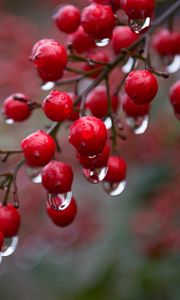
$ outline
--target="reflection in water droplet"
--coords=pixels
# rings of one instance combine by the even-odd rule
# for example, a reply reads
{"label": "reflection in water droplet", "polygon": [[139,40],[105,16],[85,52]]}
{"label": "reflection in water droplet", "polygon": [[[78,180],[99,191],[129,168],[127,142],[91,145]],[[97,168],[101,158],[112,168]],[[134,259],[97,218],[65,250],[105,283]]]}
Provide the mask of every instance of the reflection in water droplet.
{"label": "reflection in water droplet", "polygon": [[56,210],[62,210],[66,209],[69,205],[71,201],[72,197],[72,191],[69,191],[69,192],[62,194],[48,194],[47,205],[48,205],[52,208]]}
{"label": "reflection in water droplet", "polygon": [[112,126],[112,121],[110,117],[107,117],[104,121],[104,123],[106,127],[107,130],[111,128]]}
{"label": "reflection in water droplet", "polygon": [[110,39],[108,38],[104,38],[101,40],[96,40],[95,42],[96,46],[100,47],[104,47],[108,45],[110,41]]}
{"label": "reflection in water droplet", "polygon": [[134,134],[139,135],[139,134],[143,134],[147,129],[149,124],[149,117],[147,114],[146,116],[135,118],[137,119],[130,117],[126,118],[126,121],[128,125],[131,129],[133,129]]}
{"label": "reflection in water droplet", "polygon": [[89,169],[83,168],[83,173],[87,180],[91,183],[96,184],[104,180],[105,177],[107,173],[108,169],[107,167],[102,167],[104,168],[98,168],[93,170]]}
{"label": "reflection in water droplet", "polygon": [[27,176],[33,183],[40,184],[42,182],[41,169],[42,168],[32,168],[28,167],[27,169],[26,167],[26,172]]}
{"label": "reflection in water droplet", "polygon": [[48,82],[44,84],[41,86],[41,90],[46,91],[48,91],[54,88],[55,87],[55,83],[50,81],[51,82]]}
{"label": "reflection in water droplet", "polygon": [[131,57],[130,56],[127,62],[124,66],[121,67],[121,69],[125,74],[129,73],[132,69],[134,63],[134,59]]}
{"label": "reflection in water droplet", "polygon": [[14,124],[14,120],[12,119],[10,119],[6,118],[5,121],[5,123],[9,125],[13,125]]}
{"label": "reflection in water droplet", "polygon": [[140,35],[138,34],[142,34],[149,30],[149,28],[151,23],[151,19],[152,18],[148,17],[145,19],[129,19],[129,25],[131,29],[134,33]]}
{"label": "reflection in water droplet", "polygon": [[180,55],[178,55],[174,56],[174,57],[170,64],[166,66],[166,71],[169,73],[176,73],[180,68]]}
{"label": "reflection in water droplet", "polygon": [[3,258],[4,257],[11,255],[12,254],[13,254],[17,247],[19,237],[18,239],[18,236],[15,236],[10,239],[5,239],[3,246],[2,253],[1,252]]}
{"label": "reflection in water droplet", "polygon": [[112,183],[105,181],[103,183],[103,187],[107,194],[109,194],[111,196],[116,196],[121,194],[125,189],[126,185],[126,181],[124,179],[123,181],[116,183]]}

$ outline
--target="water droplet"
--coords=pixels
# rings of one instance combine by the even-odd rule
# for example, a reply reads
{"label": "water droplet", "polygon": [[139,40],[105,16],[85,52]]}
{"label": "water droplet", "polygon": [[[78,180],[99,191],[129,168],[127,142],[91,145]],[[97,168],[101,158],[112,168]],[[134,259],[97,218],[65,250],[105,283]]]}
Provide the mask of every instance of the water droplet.
{"label": "water droplet", "polygon": [[48,82],[44,84],[41,86],[41,90],[46,91],[48,91],[54,88],[55,87],[55,83],[50,81],[51,82]]}
{"label": "water droplet", "polygon": [[6,118],[5,121],[5,123],[9,125],[13,125],[14,124],[14,120],[9,118]]}
{"label": "water droplet", "polygon": [[138,34],[142,34],[149,30],[149,28],[151,23],[151,19],[152,18],[148,17],[144,19],[129,19],[129,25],[131,29],[134,33],[140,35]]}
{"label": "water droplet", "polygon": [[19,240],[18,236],[15,236],[9,239],[5,239],[3,246],[2,253],[1,252],[2,257],[11,256],[9,255],[13,254],[17,247],[18,241]]}
{"label": "water droplet", "polygon": [[47,205],[48,205],[52,208],[56,210],[62,210],[66,209],[69,205],[71,201],[72,197],[72,191],[69,191],[69,192],[62,194],[48,194]]}
{"label": "water droplet", "polygon": [[95,42],[96,46],[100,47],[104,47],[108,45],[110,41],[110,39],[108,38],[104,38],[101,40],[96,40]]}
{"label": "water droplet", "polygon": [[180,55],[175,55],[173,59],[166,67],[166,71],[169,73],[176,73],[180,68]]}
{"label": "water droplet", "polygon": [[130,56],[127,62],[126,62],[124,66],[121,67],[121,69],[125,74],[129,73],[132,69],[134,63],[134,59],[131,57]]}
{"label": "water droplet", "polygon": [[145,116],[136,118],[136,119],[132,117],[128,117],[126,120],[127,123],[129,127],[133,129],[134,134],[139,135],[139,134],[143,134],[147,129],[149,124],[149,116],[147,115]]}
{"label": "water droplet", "polygon": [[125,189],[126,185],[126,181],[124,179],[123,181],[116,183],[112,183],[105,181],[103,183],[103,187],[107,194],[109,194],[111,196],[116,196],[121,194]]}
{"label": "water droplet", "polygon": [[83,168],[83,173],[87,180],[91,183],[96,184],[104,180],[105,177],[107,173],[108,169],[107,167],[102,167],[104,168],[98,168],[93,170],[89,169]]}
{"label": "water droplet", "polygon": [[112,126],[112,121],[110,117],[107,117],[104,121],[104,123],[106,127],[107,130],[111,128]]}
{"label": "water droplet", "polygon": [[41,169],[42,168],[32,168],[28,167],[27,169],[26,167],[26,173],[28,177],[33,183],[40,184],[42,182]]}

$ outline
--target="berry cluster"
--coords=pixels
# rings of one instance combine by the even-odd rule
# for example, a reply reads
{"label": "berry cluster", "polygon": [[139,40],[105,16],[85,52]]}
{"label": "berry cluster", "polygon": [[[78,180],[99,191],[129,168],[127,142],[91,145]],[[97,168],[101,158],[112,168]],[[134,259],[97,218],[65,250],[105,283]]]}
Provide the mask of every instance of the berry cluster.
{"label": "berry cluster", "polygon": [[[9,174],[0,174],[4,179],[1,184],[1,188],[6,189],[5,198],[0,207],[0,249],[3,257],[15,250],[14,240],[17,236],[20,221],[20,217],[17,210],[18,204],[16,181],[16,173],[24,163],[33,168],[40,168],[39,180],[47,193],[47,214],[55,225],[62,227],[72,224],[77,212],[77,205],[72,193],[74,173],[70,164],[56,160],[55,155],[60,149],[57,134],[61,125],[64,121],[68,124],[69,142],[76,150],[76,157],[82,167],[83,174],[90,183],[101,183],[105,192],[112,196],[116,196],[123,192],[126,186],[127,164],[118,151],[118,139],[126,140],[127,136],[125,130],[130,127],[134,134],[144,133],[147,128],[151,105],[158,91],[158,85],[157,76],[168,78],[166,70],[156,70],[153,66],[153,62],[150,56],[149,38],[147,34],[140,36],[150,29],[154,29],[151,19],[154,13],[154,0],[149,0],[94,0],[80,12],[79,8],[72,5],[61,6],[53,17],[55,24],[59,30],[67,34],[66,45],[52,39],[42,39],[33,46],[30,60],[34,66],[42,83],[42,89],[50,91],[46,98],[42,99],[41,103],[33,101],[27,96],[21,93],[14,94],[5,99],[3,105],[3,114],[9,122],[21,122],[29,118],[34,109],[40,108],[46,117],[53,122],[47,131],[39,129],[21,140],[21,150],[1,151],[6,156],[2,159],[6,161],[9,155],[22,152],[24,157]],[[161,56],[175,57],[180,54],[179,42],[180,38],[180,33],[175,31],[170,33],[167,29],[162,29],[153,35],[152,44],[153,49]],[[170,101],[177,117],[180,118],[180,80],[172,86],[170,93]],[[173,4],[169,14],[165,12],[156,22],[157,26],[176,10],[178,4]],[[7,203],[12,182],[14,187],[13,194],[13,205]],[[119,72],[115,82],[111,84],[111,74],[115,69]],[[6,249],[6,238],[12,238],[12,244]],[[125,25],[121,23],[120,10],[124,12]],[[69,85],[69,90],[60,88]],[[80,92],[80,85],[84,87]]]}

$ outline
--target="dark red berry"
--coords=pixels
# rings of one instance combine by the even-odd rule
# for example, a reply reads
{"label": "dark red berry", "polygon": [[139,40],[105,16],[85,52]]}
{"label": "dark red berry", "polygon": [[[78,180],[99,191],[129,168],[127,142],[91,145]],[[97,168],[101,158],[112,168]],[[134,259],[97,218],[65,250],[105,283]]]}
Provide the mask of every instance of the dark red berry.
{"label": "dark red berry", "polygon": [[[92,71],[97,69],[98,70],[89,75],[89,77],[94,78],[94,79],[98,77],[101,72],[103,67],[109,62],[109,58],[106,53],[102,52],[103,51],[99,51],[95,53],[89,55],[88,58],[90,62],[90,63],[85,64],[83,69],[87,72]],[[96,63],[94,63],[90,61],[93,60],[98,62]],[[99,62],[101,63],[98,63]]]}
{"label": "dark red berry", "polygon": [[72,113],[73,109],[73,105],[72,100],[69,95],[68,93],[56,90],[54,90],[50,92],[50,93],[44,100],[42,104],[42,107],[45,114],[49,119],[53,121],[60,122],[65,120],[69,118]]}
{"label": "dark red berry", "polygon": [[115,25],[116,21],[114,14],[112,10],[109,6],[94,3],[84,8],[82,12],[81,23],[85,32],[94,39],[97,40],[101,40],[105,38],[110,38],[112,33],[112,31]]}
{"label": "dark red berry", "polygon": [[67,62],[67,55],[66,50],[63,45],[62,45],[55,41],[51,39],[46,39],[36,43],[32,51],[32,60],[34,65],[38,71],[39,74],[44,81],[55,81],[61,78],[63,72],[66,66]]}
{"label": "dark red berry", "polygon": [[4,240],[4,236],[2,231],[0,231],[0,251],[1,251],[3,246]]}
{"label": "dark red berry", "polygon": [[110,149],[108,145],[105,145],[104,149],[103,149],[102,153],[98,154],[93,157],[86,156],[82,155],[77,152],[77,157],[81,165],[85,168],[93,170],[98,168],[102,168],[106,166],[107,166],[108,161],[109,157]]}
{"label": "dark red berry", "polygon": [[139,105],[135,103],[131,100],[127,94],[124,94],[122,98],[122,103],[123,109],[127,116],[135,118],[142,116],[148,115],[149,114],[150,106],[149,104],[143,105]]}
{"label": "dark red berry", "polygon": [[21,143],[21,147],[23,151],[25,157],[28,164],[35,167],[42,166],[46,165],[52,158],[55,152],[56,146],[54,141],[52,137],[48,134],[41,130],[39,130],[34,133],[31,134],[24,139]]}
{"label": "dark red berry", "polygon": [[147,70],[133,70],[135,71],[131,71],[125,81],[125,88],[126,92],[133,102],[137,104],[142,105],[146,104],[152,101],[154,97],[155,97],[158,90],[158,85],[156,77],[150,72]]}
{"label": "dark red berry", "polygon": [[106,5],[110,5],[115,12],[116,10],[120,9],[120,0],[93,0],[90,2],[95,2],[99,4]]}
{"label": "dark red berry", "polygon": [[174,109],[174,112],[178,115],[180,115],[180,80],[178,81],[171,87],[170,94],[170,100],[172,105]]}
{"label": "dark red berry", "polygon": [[[87,97],[86,102],[86,107],[90,109],[91,113],[96,117],[101,118],[106,117],[108,113],[108,104],[107,91],[105,86],[101,85],[92,90]],[[112,95],[111,97],[111,101],[112,111],[115,112],[116,112],[118,108],[119,100],[117,95]]]}
{"label": "dark red berry", "polygon": [[95,117],[91,116],[86,116],[79,119],[72,124],[70,128],[70,133],[69,140],[70,142],[76,149],[81,155],[92,156],[98,154],[102,152],[106,142],[107,138],[107,131],[105,126],[103,122],[99,119]]}
{"label": "dark red berry", "polygon": [[71,33],[75,32],[80,24],[80,12],[78,8],[73,5],[65,5],[58,10],[54,17],[54,19],[58,28],[62,31],[66,33]]}
{"label": "dark red berry", "polygon": [[26,95],[19,93],[15,93],[17,94],[13,94],[4,100],[3,107],[3,112],[7,118],[12,119],[15,121],[22,121],[26,119],[30,116],[31,112],[31,110],[28,104],[29,100],[30,101],[28,97]]}
{"label": "dark red berry", "polygon": [[53,161],[51,161],[43,168],[41,173],[42,177],[42,183],[45,189],[47,189],[49,193],[56,194],[62,194],[71,191],[71,188],[73,180],[73,173],[72,169],[70,165],[63,162]]}
{"label": "dark red berry", "polygon": [[[47,206],[47,213],[50,218],[54,224],[60,227],[64,227],[70,225],[73,221],[74,220],[77,213],[77,206],[76,202],[74,198],[72,198],[70,203],[65,209],[61,210],[56,210],[52,208],[49,206]],[[58,199],[59,201],[59,197],[58,195]]]}
{"label": "dark red berry", "polygon": [[129,19],[144,19],[148,17],[151,17],[154,10],[154,0],[121,0],[121,6],[122,8],[126,13]]}
{"label": "dark red berry", "polygon": [[78,26],[80,27],[74,33],[69,35],[67,41],[68,45],[70,43],[79,55],[80,54],[86,52],[89,50],[93,49],[96,46],[94,41],[88,34],[84,32],[84,30],[82,26]]}
{"label": "dark red berry", "polygon": [[14,205],[9,204],[7,205],[0,205],[0,232],[1,230],[5,238],[10,238],[17,235],[19,229],[20,223],[20,215],[17,209],[12,206]]}
{"label": "dark red berry", "polygon": [[131,44],[137,40],[137,35],[133,33],[129,27],[130,26],[118,26],[114,28],[112,38],[112,46],[115,54],[119,54],[122,49],[124,48],[128,48]]}
{"label": "dark red berry", "polygon": [[180,32],[170,31],[167,29],[161,29],[160,31],[155,34],[154,34],[152,42],[153,47],[158,53],[159,54],[163,56],[173,56],[180,53]]}
{"label": "dark red berry", "polygon": [[104,180],[107,181],[111,183],[117,183],[122,181],[125,180],[126,176],[126,168],[127,170],[126,162],[119,156],[110,156],[108,162],[108,171],[106,176]]}

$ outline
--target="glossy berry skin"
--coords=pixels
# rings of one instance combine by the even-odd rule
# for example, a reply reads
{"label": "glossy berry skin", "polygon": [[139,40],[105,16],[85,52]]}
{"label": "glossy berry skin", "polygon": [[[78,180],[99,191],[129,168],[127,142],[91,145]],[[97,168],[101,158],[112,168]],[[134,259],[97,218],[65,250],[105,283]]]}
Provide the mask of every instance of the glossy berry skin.
{"label": "glossy berry skin", "polygon": [[108,145],[106,144],[102,152],[102,153],[99,154],[92,157],[82,155],[77,152],[77,158],[82,166],[85,168],[93,170],[98,168],[102,168],[106,166],[107,166],[108,161],[110,152],[110,149]]}
{"label": "glossy berry skin", "polygon": [[69,192],[71,189],[72,184],[73,180],[73,173],[72,169],[70,165],[63,162],[53,161],[51,161],[43,168],[41,173],[42,177],[42,182],[43,186],[49,193],[54,194],[61,194]]}
{"label": "glossy berry skin", "polygon": [[[106,87],[102,85],[100,86],[98,86],[89,93],[86,99],[86,107],[91,111],[92,115],[99,118],[103,118],[107,116],[108,112],[108,101]],[[111,101],[112,111],[115,112],[116,112],[118,108],[119,100],[117,95],[112,95],[111,97]]]}
{"label": "glossy berry skin", "polygon": [[147,17],[151,17],[154,10],[154,0],[121,0],[121,6],[127,15],[129,19],[144,19]]}
{"label": "glossy berry skin", "polygon": [[79,119],[73,123],[70,127],[70,131],[69,140],[71,144],[75,147],[78,152],[82,155],[88,156],[92,156],[98,154],[102,152],[106,142],[107,138],[107,131],[105,126],[103,122],[99,119],[95,117],[91,116],[86,116]]}
{"label": "glossy berry skin", "polygon": [[170,101],[174,109],[174,111],[178,116],[180,113],[180,80],[178,81],[171,87],[170,94]]}
{"label": "glossy berry skin", "polygon": [[82,26],[79,26],[77,30],[78,31],[76,31],[68,36],[67,43],[70,44],[71,44],[78,54],[80,54],[88,51],[92,49],[96,46],[94,41],[88,34],[84,32],[84,30]]}
{"label": "glossy berry skin", "polygon": [[42,80],[47,81],[55,81],[61,78],[65,67],[66,67],[67,61],[67,55],[66,50],[63,45],[60,44],[54,40],[50,39],[44,39],[46,40],[38,41],[33,48],[31,58],[35,67],[37,70]]}
{"label": "glossy berry skin", "polygon": [[125,113],[128,117],[132,117],[135,118],[147,115],[149,114],[150,106],[149,104],[141,105],[136,104],[131,100],[127,94],[124,94],[122,98],[122,106]]}
{"label": "glossy berry skin", "polygon": [[125,180],[126,176],[126,172],[127,168],[126,163],[120,156],[110,156],[108,162],[108,171],[106,176],[104,180],[105,181],[112,183],[118,183],[124,180]]}
{"label": "glossy berry skin", "polygon": [[54,16],[54,20],[59,30],[64,32],[67,33],[71,33],[75,32],[80,24],[80,12],[78,8],[73,5],[66,5],[62,7],[61,7]]}
{"label": "glossy berry skin", "polygon": [[93,0],[90,2],[95,2],[99,4],[106,5],[110,5],[115,12],[116,10],[120,9],[120,0]]}
{"label": "glossy berry skin", "polygon": [[83,69],[87,72],[92,71],[96,69],[98,70],[89,75],[90,78],[96,79],[102,71],[102,68],[105,67],[101,64],[102,63],[106,64],[109,62],[109,58],[106,53],[102,52],[103,51],[98,51],[98,52],[91,54],[88,57],[89,60],[93,60],[101,63],[95,63],[89,64],[85,64]]}
{"label": "glossy berry skin", "polygon": [[35,132],[26,137],[21,143],[21,147],[23,151],[27,164],[34,167],[38,167],[45,166],[52,158],[55,152],[56,146],[54,141],[52,137],[48,134],[41,130],[39,130]]}
{"label": "glossy berry skin", "polygon": [[112,31],[115,25],[116,21],[114,14],[111,8],[111,7],[99,4],[94,3],[84,8],[82,12],[81,23],[85,32],[94,39],[97,40],[101,40],[104,38],[110,38],[112,33]]}
{"label": "glossy berry skin", "polygon": [[137,35],[133,33],[129,27],[130,26],[118,26],[114,28],[112,38],[112,47],[114,51],[115,54],[119,54],[123,47],[124,48],[128,48],[131,44],[137,40]]}
{"label": "glossy berry skin", "polygon": [[15,93],[17,94],[13,94],[7,98],[5,100],[3,104],[3,112],[7,118],[12,119],[15,121],[23,121],[27,119],[30,115],[31,114],[31,110],[28,104],[30,100],[29,99],[26,95],[19,93]]}
{"label": "glossy berry skin", "polygon": [[178,32],[172,31],[172,32],[167,29],[161,29],[160,31],[155,34],[154,34],[153,38],[152,43],[153,48],[156,50],[159,55],[164,56],[173,56],[180,53],[180,33]]}
{"label": "glossy berry skin", "polygon": [[48,206],[47,209],[47,213],[50,218],[54,224],[60,227],[64,227],[69,225],[72,223],[76,216],[77,212],[77,206],[76,202],[74,198],[72,198],[70,203],[65,209],[61,210],[56,210]]}
{"label": "glossy berry skin", "polygon": [[1,230],[5,238],[10,238],[17,235],[19,229],[20,223],[20,215],[17,209],[12,206],[14,205],[9,204],[7,205],[0,205],[0,232]]}
{"label": "glossy berry skin", "polygon": [[4,236],[2,231],[0,231],[0,252],[2,249],[4,240]]}
{"label": "glossy berry skin", "polygon": [[133,102],[139,105],[143,105],[147,104],[152,101],[154,97],[155,97],[158,90],[158,85],[156,77],[150,72],[147,70],[135,70],[131,72],[130,72],[128,76],[125,81],[125,88],[126,92]]}
{"label": "glossy berry skin", "polygon": [[69,95],[68,93],[56,90],[54,90],[50,92],[50,93],[44,100],[42,104],[42,108],[45,114],[49,119],[53,121],[60,122],[65,120],[68,119],[71,114],[73,110],[73,105],[72,100]]}

